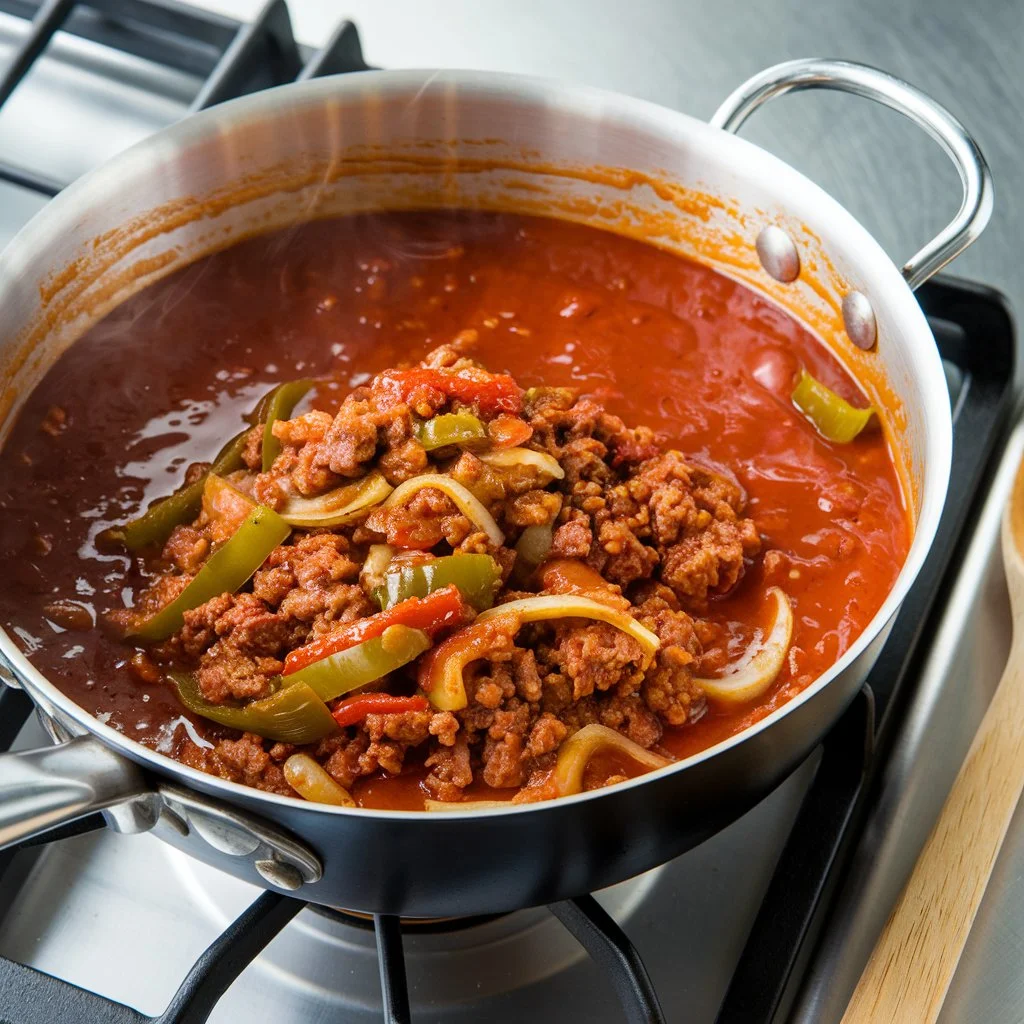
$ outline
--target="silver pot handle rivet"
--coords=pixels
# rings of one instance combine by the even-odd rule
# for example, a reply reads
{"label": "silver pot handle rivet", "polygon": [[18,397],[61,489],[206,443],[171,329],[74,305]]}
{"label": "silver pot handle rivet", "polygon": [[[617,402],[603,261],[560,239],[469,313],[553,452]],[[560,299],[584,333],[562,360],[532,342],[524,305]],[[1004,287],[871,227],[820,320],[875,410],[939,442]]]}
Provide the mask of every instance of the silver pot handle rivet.
{"label": "silver pot handle rivet", "polygon": [[318,856],[307,846],[274,824],[238,808],[222,804],[210,797],[163,780],[159,786],[163,807],[174,815],[167,822],[181,837],[198,836],[211,848],[222,854],[247,860],[264,880],[280,889],[295,891],[305,884],[319,881],[322,876],[322,864]]}
{"label": "silver pot handle rivet", "polygon": [[291,865],[272,859],[261,859],[254,862],[255,869],[264,880],[275,887],[289,891],[298,890],[303,884],[303,878],[297,869]]}
{"label": "silver pot handle rivet", "polygon": [[780,226],[768,225],[760,232],[756,241],[756,250],[763,269],[776,280],[782,283],[790,283],[796,280],[800,271],[800,260],[797,248],[791,237]]}
{"label": "silver pot handle rivet", "polygon": [[842,303],[842,314],[846,332],[851,341],[861,349],[869,350],[874,347],[877,337],[877,327],[875,313],[869,300],[862,292],[852,291],[845,296]]}

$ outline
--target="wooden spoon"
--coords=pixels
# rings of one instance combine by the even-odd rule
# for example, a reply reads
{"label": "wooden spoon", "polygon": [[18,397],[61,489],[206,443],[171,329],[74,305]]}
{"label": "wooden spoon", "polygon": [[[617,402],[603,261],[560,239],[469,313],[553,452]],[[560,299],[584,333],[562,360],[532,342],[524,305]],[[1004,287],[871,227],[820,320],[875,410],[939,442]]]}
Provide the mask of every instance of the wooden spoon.
{"label": "wooden spoon", "polygon": [[866,967],[843,1018],[843,1024],[875,1024],[893,1022],[929,1023],[937,1018],[981,902],[997,856],[1024,786],[1024,466],[1021,462],[1002,522],[1001,543],[1013,619],[1013,640],[1006,668],[938,819]]}

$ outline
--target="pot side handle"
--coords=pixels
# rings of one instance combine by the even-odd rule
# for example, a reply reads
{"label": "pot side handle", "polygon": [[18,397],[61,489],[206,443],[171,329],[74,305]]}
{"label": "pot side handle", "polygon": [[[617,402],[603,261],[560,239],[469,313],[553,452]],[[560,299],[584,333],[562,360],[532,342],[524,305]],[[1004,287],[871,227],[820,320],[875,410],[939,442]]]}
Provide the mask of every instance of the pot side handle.
{"label": "pot side handle", "polygon": [[288,892],[321,879],[323,864],[311,848],[275,823],[166,780],[148,780],[138,765],[105,746],[96,736],[83,735],[52,746],[0,755],[0,851],[94,812],[104,811],[107,823],[118,832],[135,833],[152,830],[160,819],[181,838],[198,845],[191,849],[221,858],[247,860],[263,882]]}
{"label": "pot side handle", "polygon": [[135,832],[152,826],[153,819],[145,804],[155,796],[140,771],[133,763],[109,750],[93,736],[81,736],[53,746],[0,755],[0,850],[11,845],[92,813],[133,805],[132,810],[149,821],[138,820]]}
{"label": "pot side handle", "polygon": [[721,105],[709,121],[712,126],[734,134],[755,110],[770,100],[790,92],[808,89],[825,89],[846,92],[876,101],[904,115],[925,130],[943,149],[955,165],[963,185],[963,196],[960,208],[953,220],[902,267],[902,273],[910,288],[916,289],[976,240],[989,221],[993,203],[993,189],[988,165],[977,144],[958,119],[944,107],[913,86],[885,72],[863,64],[837,60],[811,58],[785,62],[767,69],[743,83]]}

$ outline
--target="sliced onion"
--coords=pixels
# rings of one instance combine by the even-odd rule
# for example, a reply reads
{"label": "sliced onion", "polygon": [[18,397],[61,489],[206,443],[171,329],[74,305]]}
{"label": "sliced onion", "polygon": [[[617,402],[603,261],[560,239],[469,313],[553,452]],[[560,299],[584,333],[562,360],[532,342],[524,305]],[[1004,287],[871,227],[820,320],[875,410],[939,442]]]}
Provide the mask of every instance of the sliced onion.
{"label": "sliced onion", "polygon": [[741,703],[749,701],[763,694],[776,679],[784,664],[790,645],[793,626],[792,610],[788,597],[780,588],[772,587],[766,592],[775,604],[775,617],[766,639],[758,649],[751,648],[732,671],[719,678],[695,678],[694,682],[702,688],[707,696],[726,703]]}
{"label": "sliced onion", "polygon": [[331,491],[315,498],[290,497],[279,515],[290,525],[303,528],[330,527],[344,525],[358,520],[391,494],[392,487],[379,472],[373,471],[360,481]]}
{"label": "sliced onion", "polygon": [[521,623],[567,617],[577,617],[595,619],[608,623],[631,636],[640,644],[645,656],[643,667],[647,668],[660,646],[660,641],[657,635],[642,625],[630,615],[586,597],[572,594],[557,594],[525,598],[498,605],[480,614],[475,621],[481,622],[500,614],[517,613]]}
{"label": "sliced onion", "polygon": [[475,811],[501,808],[510,809],[516,806],[512,801],[481,800],[477,801],[456,801],[452,802],[428,799],[424,800],[424,810],[431,812]]}
{"label": "sliced onion", "polygon": [[558,462],[549,454],[521,447],[514,447],[506,449],[483,453],[478,456],[482,461],[495,468],[529,467],[537,471],[539,475],[550,480],[562,480],[566,474]]}
{"label": "sliced onion", "polygon": [[336,781],[321,765],[308,755],[303,753],[295,753],[284,762],[283,771],[287,782],[298,794],[308,801],[339,806],[356,807],[356,803],[349,792]]}
{"label": "sliced onion", "polygon": [[462,484],[448,476],[428,473],[411,478],[398,486],[385,503],[384,507],[392,507],[402,504],[418,491],[425,488],[432,488],[440,491],[452,500],[463,514],[484,532],[495,547],[502,546],[504,537],[492,516],[478,499]]}
{"label": "sliced onion", "polygon": [[395,549],[389,545],[383,544],[375,544],[370,546],[365,560],[360,572],[360,582],[364,590],[368,595],[372,595],[376,589],[384,584],[385,574],[395,554]]}
{"label": "sliced onion", "polygon": [[640,746],[615,730],[592,722],[578,731],[561,744],[552,778],[558,797],[582,792],[584,771],[592,756],[601,749],[612,748],[625,755],[648,769],[659,768],[671,763],[670,759],[654,753]]}

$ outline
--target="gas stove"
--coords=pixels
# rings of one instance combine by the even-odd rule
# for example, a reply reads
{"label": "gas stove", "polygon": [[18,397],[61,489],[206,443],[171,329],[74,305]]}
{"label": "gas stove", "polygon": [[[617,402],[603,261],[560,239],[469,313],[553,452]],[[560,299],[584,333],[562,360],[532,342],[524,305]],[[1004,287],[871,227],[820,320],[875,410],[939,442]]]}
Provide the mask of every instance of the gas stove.
{"label": "gas stove", "polygon": [[[690,853],[636,879],[569,903],[473,920],[378,922],[268,894],[193,861],[152,836],[116,836],[91,817],[0,859],[0,1021],[18,1024],[94,1021],[234,1022],[243,1020],[447,1022],[532,1020],[745,1022],[836,1021],[957,767],[952,757],[999,675],[1010,636],[992,523],[1009,485],[1006,467],[1024,446],[1024,435],[1014,434],[1000,461],[1014,365],[1014,331],[1002,298],[989,289],[946,278],[919,292],[944,358],[955,419],[953,489],[932,555],[860,697],[817,751],[780,787],[752,811]],[[165,0],[0,0],[0,157],[0,246],[61,187],[94,164],[187,112],[283,81],[366,68],[353,24],[340,23],[322,49],[296,45],[286,5],[278,0],[244,23]],[[46,743],[21,694],[0,689],[0,749]],[[987,625],[966,644],[958,642],[960,622],[984,612]],[[35,119],[41,108],[60,129],[41,140]],[[949,708],[958,709],[959,732],[949,729]]]}

